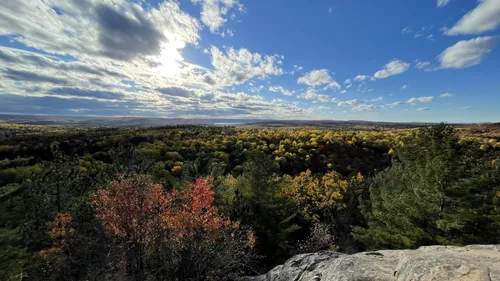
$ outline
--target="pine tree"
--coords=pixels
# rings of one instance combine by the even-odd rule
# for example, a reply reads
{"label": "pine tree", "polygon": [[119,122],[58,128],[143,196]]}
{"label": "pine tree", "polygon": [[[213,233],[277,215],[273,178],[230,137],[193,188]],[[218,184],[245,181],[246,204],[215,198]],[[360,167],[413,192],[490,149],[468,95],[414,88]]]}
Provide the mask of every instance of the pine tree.
{"label": "pine tree", "polygon": [[459,140],[453,127],[443,124],[428,128],[422,129],[396,150],[392,167],[378,174],[370,188],[370,202],[367,207],[368,228],[355,230],[356,235],[367,247],[375,249],[386,248],[414,248],[421,245],[442,244],[499,243],[499,209],[495,197],[500,189],[500,182],[497,168],[483,158],[480,151],[468,143]]}

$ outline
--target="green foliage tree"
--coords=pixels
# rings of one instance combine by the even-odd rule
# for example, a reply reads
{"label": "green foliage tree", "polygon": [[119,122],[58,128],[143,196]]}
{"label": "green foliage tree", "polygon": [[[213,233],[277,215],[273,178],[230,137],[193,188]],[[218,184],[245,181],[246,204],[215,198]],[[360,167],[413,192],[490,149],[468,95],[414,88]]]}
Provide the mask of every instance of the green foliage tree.
{"label": "green foliage tree", "polygon": [[263,264],[273,265],[278,261],[287,258],[293,244],[293,234],[300,227],[292,222],[297,213],[289,202],[276,196],[276,191],[278,187],[278,182],[272,179],[275,171],[273,161],[260,151],[255,150],[248,153],[248,159],[242,166],[243,171],[242,175],[237,178],[230,177],[221,183],[216,191],[218,196],[218,203],[222,203],[221,210],[232,219],[239,221],[243,224],[249,226],[255,231],[257,239],[257,251],[263,255],[265,260]]}
{"label": "green foliage tree", "polygon": [[500,238],[500,210],[495,198],[500,190],[500,179],[498,175],[498,168],[492,165],[490,160],[486,160],[483,153],[475,146],[459,140],[454,127],[443,124],[422,129],[396,149],[392,167],[378,174],[370,188],[370,200],[366,203],[367,210],[366,214],[368,225],[367,229],[357,228],[356,235],[365,245],[372,249],[393,248],[414,248],[422,245],[441,244],[450,244],[459,245],[475,243],[498,243]]}

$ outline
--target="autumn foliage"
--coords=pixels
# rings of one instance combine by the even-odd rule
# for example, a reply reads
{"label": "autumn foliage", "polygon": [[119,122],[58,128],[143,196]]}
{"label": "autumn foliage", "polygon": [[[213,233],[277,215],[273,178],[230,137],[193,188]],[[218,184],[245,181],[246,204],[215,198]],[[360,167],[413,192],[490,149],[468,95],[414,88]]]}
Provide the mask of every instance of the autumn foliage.
{"label": "autumn foliage", "polygon": [[140,175],[138,176],[114,181],[109,184],[106,190],[100,188],[92,197],[92,206],[94,207],[97,217],[102,221],[107,235],[118,238],[125,243],[139,243],[145,245],[155,240],[164,227],[160,215],[167,205],[167,198],[163,191],[162,185],[157,184],[153,184],[147,176]]}
{"label": "autumn foliage", "polygon": [[329,249],[352,253],[367,249],[410,248],[432,244],[499,244],[500,176],[500,127],[492,125],[462,126],[456,130],[444,124],[419,129],[385,125],[370,126],[342,124],[334,127],[240,126],[182,126],[139,128],[39,127],[4,124],[0,133],[0,257],[0,276],[16,280],[234,280],[238,277],[266,272],[298,253]]}
{"label": "autumn foliage", "polygon": [[288,199],[295,203],[298,209],[305,218],[314,222],[319,222],[320,215],[331,210],[338,210],[345,207],[344,196],[353,182],[359,182],[363,181],[363,177],[359,174],[350,180],[345,179],[335,171],[328,172],[321,177],[312,175],[311,171],[307,170],[294,177],[286,175],[283,177],[281,187],[278,191],[278,196],[284,198]]}
{"label": "autumn foliage", "polygon": [[188,187],[181,191],[176,190],[167,195],[167,207],[162,215],[163,221],[171,234],[173,234],[172,239],[190,238],[202,232],[209,238],[216,236],[221,229],[231,227],[238,228],[238,224],[224,218],[218,214],[218,209],[212,205],[214,198],[214,193],[211,189],[207,179],[197,179],[195,183],[188,185]]}
{"label": "autumn foliage", "polygon": [[47,259],[51,258],[54,254],[59,253],[66,250],[67,242],[68,238],[76,231],[71,227],[72,217],[68,214],[59,213],[54,221],[49,223],[50,230],[48,234],[52,242],[52,247],[46,250],[41,250],[40,254],[43,258]]}
{"label": "autumn foliage", "polygon": [[[97,216],[104,226],[107,235],[116,239],[121,248],[126,248],[128,270],[134,274],[137,280],[142,280],[149,263],[156,263],[158,250],[162,248],[162,257],[169,256],[165,263],[173,263],[177,260],[178,264],[169,264],[172,270],[186,271],[186,266],[192,266],[198,263],[196,253],[203,252],[204,259],[213,255],[212,262],[221,258],[218,253],[205,253],[211,249],[226,249],[228,245],[239,252],[228,258],[245,257],[246,252],[251,250],[255,243],[253,232],[242,230],[238,222],[233,222],[219,214],[218,209],[212,205],[214,198],[214,193],[211,189],[210,179],[197,179],[194,184],[189,184],[182,191],[175,190],[167,193],[163,189],[162,185],[154,184],[148,176],[140,175],[131,177],[119,179],[110,183],[106,189],[101,189],[92,195],[92,204]],[[216,265],[211,265],[208,270],[222,270]],[[180,276],[192,274],[189,272],[180,272]],[[210,275],[202,270],[198,274]],[[226,262],[219,259],[220,264]],[[210,265],[205,259],[204,264]]]}
{"label": "autumn foliage", "polygon": [[208,238],[216,236],[222,228],[238,228],[238,224],[224,218],[218,213],[218,209],[212,205],[214,198],[214,194],[207,179],[197,179],[195,183],[189,185],[181,191],[175,190],[166,194],[160,184],[153,184],[148,176],[139,175],[131,178],[111,182],[106,190],[100,189],[94,194],[92,203],[98,217],[104,224],[107,234],[121,239],[125,242],[133,242],[148,243],[161,235],[162,240],[166,241],[190,238],[200,234],[204,234]]}

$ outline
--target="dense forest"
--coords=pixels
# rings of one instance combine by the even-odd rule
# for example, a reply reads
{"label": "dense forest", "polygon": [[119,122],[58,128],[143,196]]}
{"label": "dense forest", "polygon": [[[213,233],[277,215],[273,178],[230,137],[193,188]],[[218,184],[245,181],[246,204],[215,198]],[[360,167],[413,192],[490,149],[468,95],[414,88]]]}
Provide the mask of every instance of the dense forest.
{"label": "dense forest", "polygon": [[444,124],[418,128],[392,128],[369,126],[354,126],[338,128],[239,126],[179,126],[140,128],[104,128],[0,124],[0,278],[7,280],[233,280],[240,276],[260,274],[296,254],[324,250],[352,253],[365,250],[411,248],[433,244],[454,245],[500,243],[500,143],[500,126],[482,125],[456,127]]}

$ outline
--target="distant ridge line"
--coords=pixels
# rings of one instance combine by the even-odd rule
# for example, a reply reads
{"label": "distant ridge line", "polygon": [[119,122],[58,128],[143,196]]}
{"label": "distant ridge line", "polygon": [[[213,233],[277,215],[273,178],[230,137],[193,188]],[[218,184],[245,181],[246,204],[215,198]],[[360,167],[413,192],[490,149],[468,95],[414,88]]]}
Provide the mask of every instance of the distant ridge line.
{"label": "distant ridge line", "polygon": [[[131,127],[164,126],[187,125],[257,125],[274,127],[281,126],[308,126],[329,127],[350,126],[354,125],[401,127],[414,127],[437,124],[434,122],[404,122],[382,121],[352,120],[286,120],[227,118],[169,118],[147,117],[136,117],[132,116],[116,117],[70,116],[23,115],[15,114],[0,114],[0,122],[4,123],[34,125],[69,125],[78,126]],[[483,122],[485,123],[449,123],[453,125],[463,125],[486,124],[490,126],[500,126],[500,122],[494,123]]]}

